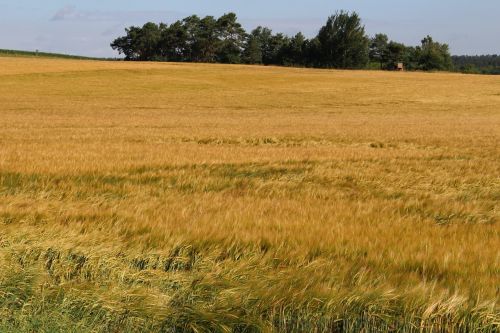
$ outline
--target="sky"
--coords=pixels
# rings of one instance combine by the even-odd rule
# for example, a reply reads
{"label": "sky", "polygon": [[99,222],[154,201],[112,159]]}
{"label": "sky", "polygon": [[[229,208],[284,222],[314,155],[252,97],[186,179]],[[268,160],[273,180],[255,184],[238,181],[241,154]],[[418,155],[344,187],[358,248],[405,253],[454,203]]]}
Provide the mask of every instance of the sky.
{"label": "sky", "polygon": [[169,23],[193,14],[219,16],[228,12],[235,12],[246,29],[251,30],[259,25],[268,26],[276,32],[282,32],[291,35],[301,31],[308,37],[314,36],[330,15],[341,9],[358,12],[362,18],[368,34],[385,33],[393,40],[410,45],[418,45],[423,37],[430,34],[436,40],[450,44],[452,54],[500,54],[500,0],[321,0],[139,0],[88,0],[82,1],[60,0],[0,0],[0,49],[36,50],[99,57],[110,57],[119,56],[108,46],[115,38],[124,34],[124,28],[133,25],[141,25],[148,21]]}

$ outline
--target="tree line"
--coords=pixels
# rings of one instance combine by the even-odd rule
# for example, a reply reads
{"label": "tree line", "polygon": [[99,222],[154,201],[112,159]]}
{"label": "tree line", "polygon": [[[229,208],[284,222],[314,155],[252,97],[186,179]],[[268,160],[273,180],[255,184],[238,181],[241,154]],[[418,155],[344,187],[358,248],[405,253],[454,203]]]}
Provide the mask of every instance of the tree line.
{"label": "tree line", "polygon": [[479,74],[495,74],[500,75],[500,55],[478,55],[474,56],[453,56],[452,59],[454,66],[456,70],[464,73]]}
{"label": "tree line", "polygon": [[408,70],[452,70],[453,64],[448,45],[434,41],[432,37],[426,36],[419,46],[409,46],[390,40],[386,34],[378,34],[372,38],[367,35],[361,19],[356,12],[339,11],[328,18],[315,37],[308,39],[300,32],[293,36],[277,33],[268,28],[260,26],[247,33],[237,19],[236,13],[229,13],[217,18],[210,16],[201,18],[195,15],[187,17],[171,24],[149,22],[140,27],[133,26],[126,29],[126,35],[118,38],[111,43],[112,48],[125,56],[125,60],[223,63],[234,64],[253,64],[329,68],[356,69],[378,67],[382,69],[393,69],[397,63],[403,63]]}

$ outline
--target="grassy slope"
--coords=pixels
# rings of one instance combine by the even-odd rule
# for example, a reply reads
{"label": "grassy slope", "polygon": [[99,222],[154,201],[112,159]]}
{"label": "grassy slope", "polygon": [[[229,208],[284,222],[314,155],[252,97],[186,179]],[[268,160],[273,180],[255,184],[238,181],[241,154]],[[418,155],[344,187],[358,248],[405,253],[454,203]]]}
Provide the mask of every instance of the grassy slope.
{"label": "grassy slope", "polygon": [[16,50],[0,49],[0,57],[28,57],[51,58],[69,59],[78,60],[105,60],[107,59],[99,58],[87,57],[83,56],[71,55],[55,53],[43,52],[38,52],[26,51]]}
{"label": "grassy slope", "polygon": [[500,80],[495,77],[440,74],[331,71],[237,66],[73,61],[21,58],[0,58],[0,274],[0,331],[165,331],[169,332],[256,331],[333,331],[346,332],[399,330],[404,332],[442,330],[496,332],[499,323],[500,171]]}

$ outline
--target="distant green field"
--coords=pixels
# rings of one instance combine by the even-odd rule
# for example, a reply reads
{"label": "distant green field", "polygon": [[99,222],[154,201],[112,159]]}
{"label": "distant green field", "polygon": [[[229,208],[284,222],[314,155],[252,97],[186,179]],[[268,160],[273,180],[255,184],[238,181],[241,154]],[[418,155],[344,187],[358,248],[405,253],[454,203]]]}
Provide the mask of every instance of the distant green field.
{"label": "distant green field", "polygon": [[91,60],[115,60],[111,58],[100,58],[72,55],[53,53],[44,52],[30,51],[12,50],[4,49],[0,49],[0,56],[19,57],[33,57],[56,58],[76,59]]}

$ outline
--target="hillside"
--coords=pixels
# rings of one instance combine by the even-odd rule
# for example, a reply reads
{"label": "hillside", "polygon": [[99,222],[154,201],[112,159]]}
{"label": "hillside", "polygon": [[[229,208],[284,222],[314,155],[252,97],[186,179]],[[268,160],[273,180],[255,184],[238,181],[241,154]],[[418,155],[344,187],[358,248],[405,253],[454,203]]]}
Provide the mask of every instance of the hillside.
{"label": "hillside", "polygon": [[56,53],[42,52],[30,51],[12,50],[4,49],[0,49],[0,57],[28,57],[51,58],[71,59],[76,60],[105,60],[107,59],[89,57],[73,55],[62,54]]}
{"label": "hillside", "polygon": [[500,78],[495,76],[297,69],[255,66],[117,62],[0,57],[0,316],[0,332],[140,332],[387,332],[497,332],[499,327],[500,243]]}

